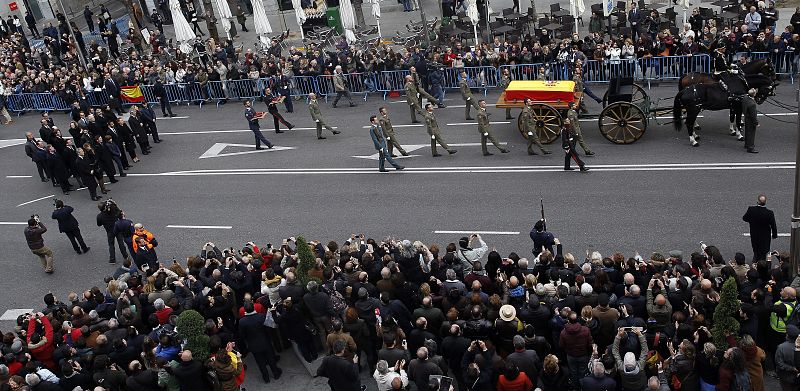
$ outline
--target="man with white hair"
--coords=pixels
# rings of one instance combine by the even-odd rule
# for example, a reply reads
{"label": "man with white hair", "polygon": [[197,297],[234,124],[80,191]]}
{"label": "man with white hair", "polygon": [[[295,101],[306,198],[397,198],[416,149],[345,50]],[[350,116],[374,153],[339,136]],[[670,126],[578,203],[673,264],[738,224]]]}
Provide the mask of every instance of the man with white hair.
{"label": "man with white hair", "polygon": [[345,83],[345,80],[341,66],[337,65],[335,68],[333,78],[333,83],[334,89],[336,93],[336,97],[332,103],[332,107],[336,108],[338,103],[342,96],[344,96],[348,99],[350,107],[356,106],[352,99],[351,95]]}
{"label": "man with white hair", "polygon": [[[405,362],[404,360],[399,360],[394,367],[390,369],[386,360],[380,360],[377,364],[373,377],[377,384],[378,391],[386,391],[394,389],[405,389],[409,383],[408,377],[406,372],[402,367]],[[395,387],[395,383],[399,383],[399,387]]]}
{"label": "man with white hair", "polygon": [[592,362],[592,376],[587,376],[580,380],[581,390],[584,391],[612,391],[616,389],[616,381],[605,374],[605,368],[602,362],[596,360]]}

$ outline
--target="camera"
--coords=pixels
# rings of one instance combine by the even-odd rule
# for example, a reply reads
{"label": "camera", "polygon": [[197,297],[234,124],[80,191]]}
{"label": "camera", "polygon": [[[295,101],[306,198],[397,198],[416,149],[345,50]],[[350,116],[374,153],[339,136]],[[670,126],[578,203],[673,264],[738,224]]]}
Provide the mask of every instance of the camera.
{"label": "camera", "polygon": [[54,198],[53,203],[53,204],[55,208],[59,208],[59,203],[62,201],[56,198]]}

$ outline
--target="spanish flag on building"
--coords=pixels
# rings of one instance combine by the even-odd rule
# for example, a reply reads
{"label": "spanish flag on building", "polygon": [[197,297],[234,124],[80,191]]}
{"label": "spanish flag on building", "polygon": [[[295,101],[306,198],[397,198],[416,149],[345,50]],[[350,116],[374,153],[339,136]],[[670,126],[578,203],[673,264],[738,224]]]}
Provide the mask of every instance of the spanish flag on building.
{"label": "spanish flag on building", "polygon": [[124,86],[120,88],[121,94],[121,98],[123,102],[128,103],[143,103],[145,100],[141,90],[138,85],[136,86]]}

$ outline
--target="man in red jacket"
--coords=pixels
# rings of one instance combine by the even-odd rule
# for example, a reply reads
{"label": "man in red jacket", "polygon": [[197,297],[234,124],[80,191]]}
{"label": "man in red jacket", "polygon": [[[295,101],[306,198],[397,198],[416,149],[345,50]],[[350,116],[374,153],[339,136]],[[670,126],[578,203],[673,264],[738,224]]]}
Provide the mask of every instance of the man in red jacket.
{"label": "man in red jacket", "polygon": [[568,315],[568,322],[565,326],[560,335],[559,342],[560,347],[565,351],[571,379],[576,384],[587,375],[587,369],[589,357],[593,350],[593,340],[589,328],[579,323],[577,313],[573,312]]}
{"label": "man in red jacket", "polygon": [[[53,342],[53,329],[49,319],[43,313],[39,312],[29,319],[27,334],[27,338],[28,348],[33,356],[51,370],[57,370],[56,366],[53,360],[54,345]],[[37,331],[38,326],[42,327],[44,331]]]}

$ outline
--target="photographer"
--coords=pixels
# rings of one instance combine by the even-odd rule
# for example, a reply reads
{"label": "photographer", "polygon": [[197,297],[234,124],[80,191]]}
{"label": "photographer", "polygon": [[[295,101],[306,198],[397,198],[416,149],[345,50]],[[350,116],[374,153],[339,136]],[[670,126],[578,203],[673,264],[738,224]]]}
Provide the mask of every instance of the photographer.
{"label": "photographer", "polygon": [[28,246],[33,254],[38,256],[46,273],[50,274],[54,271],[53,267],[54,257],[52,250],[44,245],[44,241],[42,236],[48,229],[41,223],[38,215],[32,215],[28,222],[28,226],[25,228],[24,233]]}
{"label": "photographer", "polygon": [[70,241],[77,254],[87,253],[91,249],[85,243],[82,237],[77,219],[73,215],[74,208],[70,206],[64,205],[63,201],[56,199],[54,203],[55,209],[52,214],[52,219],[57,220],[59,231],[65,234]]}
{"label": "photographer", "polygon": [[117,221],[121,216],[121,211],[115,202],[111,198],[109,200],[99,203],[98,208],[100,211],[96,217],[97,226],[102,226],[105,230],[107,235],[109,250],[109,263],[116,264],[116,258],[114,246],[114,241],[116,240],[121,254],[123,258],[128,258],[128,253],[126,250],[126,244],[123,235],[115,231],[115,225]]}

